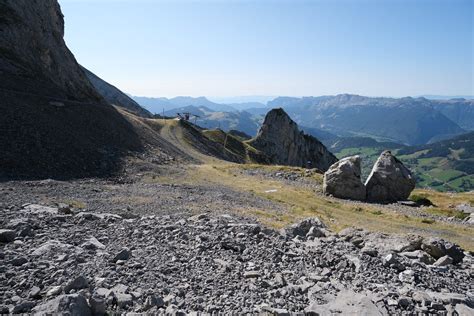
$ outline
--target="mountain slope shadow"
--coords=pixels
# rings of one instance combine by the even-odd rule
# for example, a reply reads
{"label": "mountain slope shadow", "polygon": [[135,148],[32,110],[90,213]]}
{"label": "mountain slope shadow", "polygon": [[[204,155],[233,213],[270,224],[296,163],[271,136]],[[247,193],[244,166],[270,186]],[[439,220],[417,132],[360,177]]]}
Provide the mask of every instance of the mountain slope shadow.
{"label": "mountain slope shadow", "polygon": [[120,170],[120,160],[127,152],[143,150],[143,144],[132,125],[99,95],[87,78],[64,42],[64,21],[58,2],[54,0],[35,1],[19,0],[1,2],[0,9],[0,174],[0,179],[70,178],[111,175]]}

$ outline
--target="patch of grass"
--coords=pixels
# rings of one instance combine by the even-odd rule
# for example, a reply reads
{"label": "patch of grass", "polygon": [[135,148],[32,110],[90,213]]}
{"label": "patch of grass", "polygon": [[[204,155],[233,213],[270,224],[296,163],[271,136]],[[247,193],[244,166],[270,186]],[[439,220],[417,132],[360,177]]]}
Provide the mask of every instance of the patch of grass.
{"label": "patch of grass", "polygon": [[435,223],[435,220],[434,219],[424,218],[421,220],[422,223],[427,224],[431,224]]}
{"label": "patch of grass", "polygon": [[[265,211],[243,210],[244,213],[256,215],[265,226],[280,228],[306,217],[320,217],[334,232],[346,227],[358,227],[373,231],[389,233],[416,233],[426,236],[437,235],[459,244],[467,250],[474,249],[474,243],[472,239],[472,228],[452,224],[439,221],[429,224],[429,230],[426,229],[426,223],[422,223],[420,218],[416,216],[406,216],[392,211],[382,212],[380,207],[367,203],[359,203],[355,206],[353,202],[338,200],[334,200],[317,193],[311,188],[300,187],[289,183],[254,175],[242,174],[242,169],[261,168],[274,171],[285,167],[274,166],[240,165],[225,163],[217,164],[204,164],[188,166],[186,175],[169,178],[174,183],[193,185],[211,184],[229,187],[229,189],[251,193],[257,197],[270,200],[283,206],[284,212],[269,209]],[[467,193],[457,194],[417,189],[414,194],[423,195],[439,207],[428,207],[421,210],[431,213],[440,213],[445,216],[454,216],[454,213],[449,215],[442,210],[456,211],[447,205],[466,203],[470,200],[474,200],[474,193]],[[278,190],[272,193],[264,193],[269,188]]]}
{"label": "patch of grass", "polygon": [[457,218],[463,220],[470,216],[470,214],[458,211],[455,216]]}
{"label": "patch of grass", "polygon": [[81,201],[75,200],[67,200],[62,203],[69,205],[69,207],[75,208],[78,209],[85,209],[87,207],[85,203]]}
{"label": "patch of grass", "polygon": [[425,196],[427,195],[419,194],[413,194],[408,198],[412,201],[416,203],[421,206],[431,206],[435,205]]}

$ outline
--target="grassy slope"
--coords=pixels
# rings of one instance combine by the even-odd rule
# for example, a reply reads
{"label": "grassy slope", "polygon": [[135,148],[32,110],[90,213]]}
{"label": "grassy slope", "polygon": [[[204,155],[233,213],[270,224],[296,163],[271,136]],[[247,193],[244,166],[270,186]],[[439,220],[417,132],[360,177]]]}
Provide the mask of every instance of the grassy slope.
{"label": "grassy slope", "polygon": [[[291,171],[304,173],[304,169],[292,167],[232,163],[207,155],[188,139],[187,132],[176,120],[147,120],[150,126],[164,138],[183,152],[199,161],[199,165],[187,165],[182,174],[169,174],[150,178],[149,181],[157,181],[161,183],[170,183],[196,185],[210,183],[231,188],[238,191],[249,192],[257,196],[282,204],[288,211],[284,212],[267,209],[254,209],[245,211],[252,215],[258,217],[263,223],[276,228],[283,227],[301,218],[312,216],[320,216],[332,229],[337,230],[351,226],[362,227],[372,231],[378,231],[396,233],[416,233],[428,236],[437,235],[458,243],[467,249],[474,250],[473,228],[441,222],[423,222],[421,218],[412,216],[406,216],[376,205],[364,203],[356,203],[325,197],[315,187],[305,187],[282,181],[256,176],[247,175],[243,170],[255,168],[273,172],[280,171]],[[422,194],[430,199],[437,207],[424,209],[429,212],[444,216],[456,216],[457,214],[451,206],[463,203],[474,204],[474,193],[456,194],[448,194],[416,189],[415,194]],[[200,131],[200,135],[204,135],[208,140],[221,145],[215,148],[222,150],[225,134],[214,131]],[[236,143],[228,148],[234,156],[243,155],[242,143]],[[322,176],[317,174],[310,179],[317,185],[321,184]],[[275,192],[265,192],[270,190],[278,190]]]}
{"label": "grassy slope", "polygon": [[[240,172],[244,168],[262,168],[275,171],[283,168],[288,170],[288,167],[247,165],[241,165],[221,162],[216,164],[205,164],[190,167],[186,176],[180,179],[162,178],[158,181],[177,183],[176,181],[192,185],[209,182],[230,187],[236,190],[251,192],[257,196],[283,204],[289,211],[284,213],[280,213],[269,210],[253,210],[251,215],[257,216],[263,223],[275,228],[281,228],[304,217],[319,216],[333,229],[337,231],[343,228],[352,226],[361,227],[373,231],[378,231],[390,233],[415,233],[427,236],[440,236],[460,244],[467,249],[474,250],[474,241],[472,228],[458,225],[436,222],[424,223],[420,217],[402,215],[378,206],[365,203],[354,203],[325,197],[310,189],[291,185],[280,181],[244,175]],[[433,208],[430,212],[439,212],[443,215],[450,216],[453,214],[441,211],[451,203],[474,203],[474,194],[453,194],[435,193],[425,191],[414,191],[426,195],[441,207]],[[321,183],[321,175],[315,175],[313,180]],[[278,190],[275,192],[265,192],[269,190]],[[292,170],[300,170],[298,167]]]}

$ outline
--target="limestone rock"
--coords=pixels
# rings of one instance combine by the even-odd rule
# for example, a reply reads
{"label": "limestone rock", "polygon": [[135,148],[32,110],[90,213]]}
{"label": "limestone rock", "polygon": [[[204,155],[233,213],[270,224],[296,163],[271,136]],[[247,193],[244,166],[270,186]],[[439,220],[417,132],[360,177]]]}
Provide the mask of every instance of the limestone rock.
{"label": "limestone rock", "polygon": [[368,201],[385,203],[388,202],[395,202],[401,200],[406,200],[409,196],[411,192],[415,187],[416,182],[414,177],[408,168],[405,167],[402,162],[397,159],[390,151],[384,151],[380,156],[374,165],[372,170],[365,184],[367,191],[367,197]]}
{"label": "limestone rock", "polygon": [[313,168],[317,168],[323,171],[327,170],[337,159],[321,142],[314,137],[306,134],[298,129],[297,125],[287,114],[282,108],[270,110],[266,116],[263,123],[258,132],[257,136],[251,142],[252,146],[261,151],[275,164],[288,165],[302,167],[308,167],[308,163]]}
{"label": "limestone rock", "polygon": [[366,196],[366,189],[361,180],[361,160],[359,156],[352,156],[344,158],[330,166],[330,168],[325,172],[323,180],[323,192],[326,194],[345,199],[360,200],[365,200]]}
{"label": "limestone rock", "polygon": [[0,242],[11,242],[15,240],[16,233],[15,232],[15,231],[7,229],[0,229]]}
{"label": "limestone rock", "polygon": [[326,226],[321,222],[319,218],[307,218],[297,223],[290,225],[286,230],[286,234],[291,237],[295,237],[297,236],[304,237],[309,236],[318,237],[322,237],[326,234],[320,235],[319,231],[315,231],[315,229],[322,229],[323,234]]}
{"label": "limestone rock", "polygon": [[336,314],[347,315],[382,315],[382,314],[370,298],[362,294],[357,293],[350,290],[345,290],[338,293],[336,298],[331,300],[326,304],[313,303],[305,309],[305,315],[316,315],[327,316]]}
{"label": "limestone rock", "polygon": [[443,239],[431,237],[423,241],[421,248],[427,253],[433,257],[433,258],[438,259],[447,255],[452,258],[453,262],[452,263],[456,264],[462,261],[465,255],[462,249],[457,245],[443,240]]}
{"label": "limestone rock", "polygon": [[61,315],[82,316],[86,316],[91,315],[91,310],[88,304],[86,299],[83,295],[77,294],[73,294],[69,295],[63,295],[37,306],[33,310],[33,315]]}

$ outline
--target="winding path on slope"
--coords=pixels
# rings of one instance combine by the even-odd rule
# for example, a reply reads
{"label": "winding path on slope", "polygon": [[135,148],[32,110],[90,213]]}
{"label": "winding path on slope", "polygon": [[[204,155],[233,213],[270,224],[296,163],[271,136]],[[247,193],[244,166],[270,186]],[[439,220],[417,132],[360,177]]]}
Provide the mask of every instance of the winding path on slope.
{"label": "winding path on slope", "polygon": [[184,132],[185,127],[181,126],[180,121],[176,119],[168,119],[166,120],[159,120],[163,123],[160,122],[161,128],[159,132],[160,136],[194,159],[199,163],[205,164],[208,163],[228,163],[220,159],[205,154],[201,152],[192,145],[186,140],[186,136]]}

